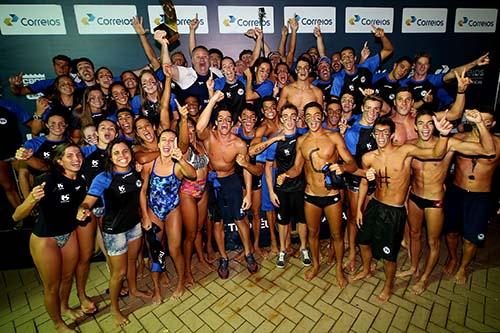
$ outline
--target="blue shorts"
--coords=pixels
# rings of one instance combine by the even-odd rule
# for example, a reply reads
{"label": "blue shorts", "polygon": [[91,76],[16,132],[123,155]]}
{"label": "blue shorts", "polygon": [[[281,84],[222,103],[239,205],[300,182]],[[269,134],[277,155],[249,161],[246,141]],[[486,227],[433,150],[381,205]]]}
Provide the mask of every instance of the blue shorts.
{"label": "blue shorts", "polygon": [[445,200],[445,221],[443,229],[444,234],[457,232],[462,234],[463,238],[478,246],[482,246],[484,242],[488,227],[488,222],[493,205],[493,199],[491,193],[487,192],[469,192],[455,185],[451,185],[446,191]]}
{"label": "blue shorts", "polygon": [[[268,190],[267,182],[264,174],[263,173],[262,178],[262,183],[261,204],[261,210],[266,212],[267,211],[274,211],[277,209],[276,208],[272,203],[270,199],[269,188]],[[275,184],[275,182],[277,170],[276,168],[272,168],[273,187]]]}
{"label": "blue shorts", "polygon": [[134,227],[124,232],[116,234],[110,234],[103,231],[103,238],[104,244],[109,256],[118,256],[123,254],[128,251],[128,242],[130,242],[141,237],[142,237],[142,231],[141,224],[137,223]]}

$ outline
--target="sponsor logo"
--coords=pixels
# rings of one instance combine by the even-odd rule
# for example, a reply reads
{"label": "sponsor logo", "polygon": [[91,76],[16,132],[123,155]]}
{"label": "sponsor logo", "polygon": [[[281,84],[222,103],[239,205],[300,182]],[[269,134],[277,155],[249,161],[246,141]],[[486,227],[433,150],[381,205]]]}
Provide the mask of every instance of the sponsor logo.
{"label": "sponsor logo", "polygon": [[404,8],[402,18],[402,33],[442,33],[446,32],[447,8]]}
{"label": "sponsor logo", "polygon": [[[260,28],[259,11],[259,7],[255,6],[218,6],[219,29],[220,33],[244,33],[249,29]],[[265,13],[262,24],[265,33],[274,33],[274,7],[268,6],[264,7]]]}
{"label": "sponsor logo", "polygon": [[[177,29],[180,34],[189,34],[189,26],[193,18],[198,17],[199,25],[196,31],[197,34],[208,34],[208,21],[207,10],[206,6],[190,6],[176,5],[175,7],[177,19]],[[148,12],[151,30],[160,24],[164,23],[164,15],[162,7],[154,5],[148,5]]]}
{"label": "sponsor logo", "polygon": [[299,24],[299,28],[298,33],[312,33],[315,27],[319,24],[321,28],[322,33],[334,33],[336,26],[336,7],[284,7],[284,25],[286,26],[289,19],[291,18],[295,18]]}
{"label": "sponsor logo", "polygon": [[57,186],[58,190],[63,190],[64,188],[63,184],[61,183],[57,183]]}
{"label": "sponsor logo", "polygon": [[346,33],[369,33],[373,30],[372,26],[383,28],[386,33],[391,33],[393,28],[393,22],[394,8],[361,7],[346,7],[345,15],[346,19],[345,24],[345,29]]}
{"label": "sponsor logo", "polygon": [[99,165],[99,160],[93,160],[92,159],[91,164],[93,168],[97,168]]}
{"label": "sponsor logo", "polygon": [[77,27],[80,34],[135,34],[135,31],[132,26],[132,17],[136,15],[136,7],[132,5],[74,5],[74,10],[77,21]]}
{"label": "sponsor logo", "polygon": [[383,246],[383,251],[385,254],[389,254],[391,251],[389,247],[385,246],[384,248]]}
{"label": "sponsor logo", "polygon": [[136,187],[141,187],[142,185],[142,181],[138,179],[136,182]]}
{"label": "sponsor logo", "polygon": [[68,194],[64,194],[66,195],[61,195],[61,203],[68,203],[70,200],[70,195]]}
{"label": "sponsor logo", "polygon": [[61,6],[57,5],[0,5],[0,16],[2,19],[3,24],[0,25],[3,34],[6,35],[33,34],[66,34],[63,16]]}
{"label": "sponsor logo", "polygon": [[496,30],[496,25],[498,9],[474,8],[457,8],[456,13],[454,31],[457,32],[485,33],[494,33]]}
{"label": "sponsor logo", "polygon": [[120,193],[121,194],[125,193],[125,185],[120,185],[119,184],[118,189]]}
{"label": "sponsor logo", "polygon": [[480,233],[480,235],[479,233],[477,237],[479,241],[480,239],[481,241],[484,240],[485,236],[483,233]]}
{"label": "sponsor logo", "polygon": [[4,125],[7,124],[7,119],[3,118],[0,118],[0,125]]}

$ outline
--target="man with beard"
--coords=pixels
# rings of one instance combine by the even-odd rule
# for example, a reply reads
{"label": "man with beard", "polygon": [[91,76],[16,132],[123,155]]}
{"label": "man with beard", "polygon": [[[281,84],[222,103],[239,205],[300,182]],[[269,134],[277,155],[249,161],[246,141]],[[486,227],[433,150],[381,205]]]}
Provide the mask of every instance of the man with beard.
{"label": "man with beard", "polygon": [[341,61],[344,68],[335,76],[331,92],[329,93],[335,98],[340,98],[341,94],[346,91],[349,91],[355,95],[355,104],[361,106],[364,95],[359,91],[359,87],[363,89],[371,87],[372,75],[379,66],[393,51],[393,46],[382,28],[377,28],[372,26],[375,37],[380,38],[382,45],[382,50],[375,55],[368,58],[361,64],[356,64],[357,57],[356,57],[354,49],[351,47],[344,47],[341,51]]}
{"label": "man with beard", "polygon": [[369,202],[365,210],[363,209],[368,187],[367,180],[363,178],[360,185],[356,221],[359,228],[356,241],[360,246],[363,265],[363,270],[352,279],[359,280],[371,275],[371,258],[384,259],[384,265],[386,280],[381,293],[378,297],[380,301],[387,301],[392,293],[393,283],[396,271],[396,261],[403,237],[406,215],[405,203],[410,182],[411,162],[413,158],[428,159],[442,158],[445,153],[448,140],[446,136],[453,127],[443,116],[439,123],[435,117],[433,118],[436,128],[440,131],[440,136],[434,149],[425,149],[409,144],[398,146],[392,144],[395,128],[394,122],[389,118],[381,117],[375,121],[374,133],[378,149],[365,154],[362,158],[363,169],[367,170],[366,177],[370,180],[376,179],[376,189],[373,197]]}
{"label": "man with beard", "polygon": [[[304,200],[304,211],[309,234],[308,238],[312,256],[312,266],[306,273],[304,278],[308,281],[312,279],[318,274],[320,266],[319,259],[319,234],[321,217],[324,212],[328,221],[334,245],[337,263],[341,263],[343,259],[344,245],[341,214],[342,208],[339,188],[333,182],[334,174],[339,175],[345,171],[353,173],[356,169],[355,161],[347,149],[341,134],[326,130],[322,127],[323,113],[322,106],[314,101],[304,106],[305,118],[309,131],[298,139],[296,146],[296,156],[294,164],[291,168],[277,177],[277,185],[281,186],[287,178],[292,179],[304,172],[306,180]],[[336,273],[337,284],[339,288],[344,288],[347,284],[341,264],[337,264]],[[344,161],[343,165],[337,164],[340,158]]]}
{"label": "man with beard", "polygon": [[243,198],[243,188],[240,177],[235,171],[236,162],[238,157],[248,159],[246,143],[231,132],[233,122],[230,112],[225,108],[220,108],[215,118],[215,128],[209,129],[209,121],[216,103],[224,98],[224,93],[217,91],[201,114],[196,127],[197,135],[203,142],[208,154],[211,168],[216,174],[213,184],[217,205],[221,213],[222,221],[215,221],[215,227],[214,234],[220,255],[218,272],[220,277],[224,279],[229,276],[229,260],[224,245],[224,223],[235,221],[243,245],[247,267],[251,274],[259,270],[253,254],[248,222],[245,217],[244,211],[251,208],[251,175],[246,169],[243,171],[246,194]]}
{"label": "man with beard", "polygon": [[[420,294],[426,289],[430,275],[439,258],[440,244],[440,237],[444,220],[443,202],[445,191],[444,184],[450,164],[455,152],[464,155],[492,155],[496,152],[493,139],[478,110],[466,110],[465,115],[466,119],[476,125],[479,132],[480,142],[464,141],[455,137],[449,139],[445,157],[441,160],[425,161],[413,159],[411,164],[412,170],[411,186],[408,203],[408,224],[410,228],[410,240],[411,266],[409,270],[399,273],[398,277],[412,275],[418,278],[417,283],[412,287],[413,293]],[[423,110],[417,114],[415,125],[418,135],[417,146],[423,148],[433,148],[439,139],[433,135],[434,129],[433,114],[439,119],[445,116],[443,111],[435,115],[432,111]],[[421,232],[424,218],[427,224],[427,240],[429,247],[429,251],[426,257],[424,269],[420,277],[419,262],[421,251]],[[454,210],[457,203],[453,202]]]}
{"label": "man with beard", "polygon": [[278,111],[286,104],[289,103],[295,105],[299,112],[299,120],[304,117],[304,106],[311,102],[316,102],[322,105],[323,103],[323,94],[321,90],[310,83],[308,79],[310,73],[312,69],[312,64],[308,58],[301,56],[297,61],[296,71],[297,75],[297,80],[289,85],[285,86],[281,92],[278,104]]}

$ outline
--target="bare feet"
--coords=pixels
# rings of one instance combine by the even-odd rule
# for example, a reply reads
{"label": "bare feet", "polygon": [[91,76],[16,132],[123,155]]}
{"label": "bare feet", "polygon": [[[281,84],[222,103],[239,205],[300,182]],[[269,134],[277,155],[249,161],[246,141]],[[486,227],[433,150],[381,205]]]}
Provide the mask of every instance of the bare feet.
{"label": "bare feet", "polygon": [[416,277],[418,274],[418,270],[412,267],[407,270],[397,272],[395,276],[397,278],[401,278],[412,275]]}
{"label": "bare feet", "polygon": [[212,264],[204,258],[203,257],[200,261],[199,259],[198,265],[202,271],[214,271],[214,268]]}
{"label": "bare feet", "polygon": [[166,288],[170,287],[170,282],[168,276],[166,272],[164,272],[160,274],[160,283],[162,287],[166,287]]}
{"label": "bare feet", "polygon": [[234,260],[240,263],[242,263],[244,261],[245,253],[243,250],[237,254],[234,258]]}
{"label": "bare feet", "polygon": [[96,305],[87,297],[85,296],[80,299],[80,308],[86,316],[87,315],[91,315],[95,314],[98,310]]}
{"label": "bare feet", "polygon": [[389,291],[383,290],[378,296],[379,301],[383,302],[387,302],[389,299],[391,295],[391,292]]}
{"label": "bare feet", "polygon": [[426,290],[427,284],[428,281],[424,279],[420,279],[412,288],[412,292],[416,295],[420,295],[422,293]]}
{"label": "bare feet", "polygon": [[217,257],[216,253],[213,251],[208,251],[207,255],[207,259],[208,263],[212,264],[216,262],[218,258]]}
{"label": "bare feet", "polygon": [[448,259],[444,267],[443,268],[443,273],[447,275],[451,275],[454,273],[458,266],[458,260],[456,259],[448,258]]}
{"label": "bare feet", "polygon": [[152,304],[155,305],[160,305],[163,301],[161,295],[161,294],[162,293],[158,292],[154,294],[152,298]]}
{"label": "bare feet", "polygon": [[466,283],[467,279],[467,275],[466,270],[461,268],[461,269],[458,270],[455,276],[455,281],[457,284],[461,284],[461,285]]}
{"label": "bare feet", "polygon": [[152,293],[149,291],[143,291],[136,289],[138,290],[131,291],[133,290],[130,290],[130,294],[135,297],[139,297],[149,299],[152,297]]}
{"label": "bare feet", "polygon": [[351,274],[353,274],[355,270],[356,266],[356,262],[355,258],[349,258],[349,260],[345,263],[343,267],[346,273]]}
{"label": "bare feet", "polygon": [[254,244],[254,253],[259,256],[265,259],[268,259],[268,252],[266,250],[262,249],[256,244]]}
{"label": "bare feet", "polygon": [[192,272],[186,272],[185,275],[185,283],[184,283],[186,288],[190,288],[194,286],[194,276],[193,278]]}
{"label": "bare feet", "polygon": [[111,311],[111,314],[116,325],[120,327],[123,327],[130,323],[130,322],[127,317],[123,315],[120,311],[114,312],[116,311]]}
{"label": "bare feet", "polygon": [[348,283],[346,279],[343,274],[343,272],[337,272],[336,276],[337,280],[337,285],[340,289],[344,289],[347,285]]}
{"label": "bare feet", "polygon": [[367,272],[363,270],[362,271],[355,275],[351,278],[351,281],[355,281],[362,280],[362,279],[370,277],[372,272],[371,270]]}
{"label": "bare feet", "polygon": [[80,309],[72,309],[69,308],[65,309],[61,309],[61,316],[70,320],[75,321],[84,317],[85,315],[85,313]]}
{"label": "bare feet", "polygon": [[182,285],[181,285],[177,287],[177,288],[173,293],[171,297],[172,299],[176,300],[180,300],[181,296],[184,294],[185,290],[184,286]]}
{"label": "bare feet", "polygon": [[319,267],[313,265],[311,268],[306,271],[305,276],[305,280],[308,281],[312,280],[318,273],[319,271]]}
{"label": "bare feet", "polygon": [[277,246],[271,246],[271,249],[269,253],[270,256],[277,256],[279,253],[279,248],[278,250]]}

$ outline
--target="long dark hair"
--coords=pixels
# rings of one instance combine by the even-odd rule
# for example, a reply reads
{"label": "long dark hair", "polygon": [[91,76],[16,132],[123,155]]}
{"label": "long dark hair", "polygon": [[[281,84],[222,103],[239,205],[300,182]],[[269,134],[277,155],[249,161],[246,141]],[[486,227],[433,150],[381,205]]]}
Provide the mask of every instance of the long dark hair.
{"label": "long dark hair", "polygon": [[108,158],[105,165],[105,171],[111,173],[113,173],[114,167],[114,165],[112,161],[112,150],[115,145],[122,143],[124,143],[129,149],[132,157],[130,162],[128,166],[135,170],[135,161],[133,152],[131,144],[127,141],[121,138],[116,138],[108,144],[106,151]]}
{"label": "long dark hair", "polygon": [[64,143],[57,146],[54,150],[54,155],[51,161],[52,162],[50,166],[52,171],[54,172],[54,171],[58,172],[62,174],[64,173],[64,169],[57,161],[62,159],[67,148],[74,147],[78,148],[80,151],[80,147],[76,144],[72,142],[68,142],[70,143]]}

